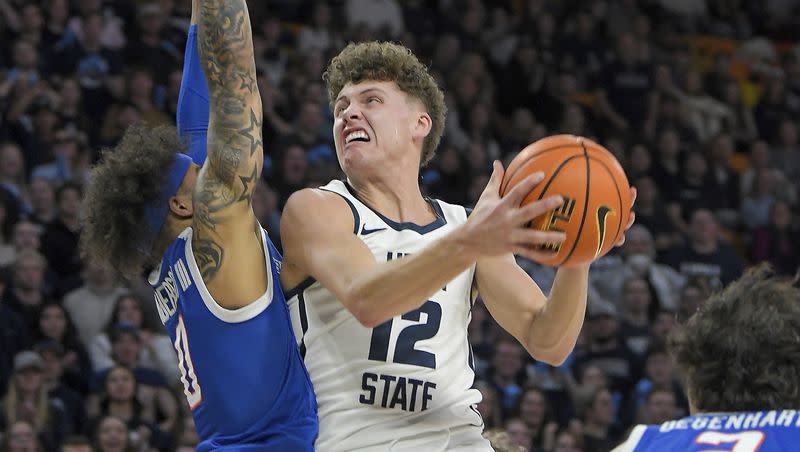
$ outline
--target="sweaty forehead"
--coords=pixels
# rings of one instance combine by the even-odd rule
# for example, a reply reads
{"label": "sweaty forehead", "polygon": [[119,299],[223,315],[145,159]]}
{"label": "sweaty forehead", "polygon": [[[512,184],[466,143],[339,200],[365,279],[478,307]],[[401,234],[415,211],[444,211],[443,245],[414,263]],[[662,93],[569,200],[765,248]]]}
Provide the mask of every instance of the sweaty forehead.
{"label": "sweaty forehead", "polygon": [[360,94],[371,90],[382,91],[388,94],[394,94],[402,92],[396,83],[392,81],[362,80],[357,82],[349,82],[342,87],[336,99],[351,98]]}

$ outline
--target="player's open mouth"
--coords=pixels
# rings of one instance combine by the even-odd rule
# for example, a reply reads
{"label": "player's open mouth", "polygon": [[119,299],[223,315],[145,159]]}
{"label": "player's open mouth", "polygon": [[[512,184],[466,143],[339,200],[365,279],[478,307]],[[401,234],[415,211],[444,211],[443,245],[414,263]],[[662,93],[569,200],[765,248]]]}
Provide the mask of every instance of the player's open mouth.
{"label": "player's open mouth", "polygon": [[367,133],[363,130],[359,129],[360,130],[355,130],[348,133],[345,137],[345,142],[346,144],[354,141],[369,142],[370,139]]}

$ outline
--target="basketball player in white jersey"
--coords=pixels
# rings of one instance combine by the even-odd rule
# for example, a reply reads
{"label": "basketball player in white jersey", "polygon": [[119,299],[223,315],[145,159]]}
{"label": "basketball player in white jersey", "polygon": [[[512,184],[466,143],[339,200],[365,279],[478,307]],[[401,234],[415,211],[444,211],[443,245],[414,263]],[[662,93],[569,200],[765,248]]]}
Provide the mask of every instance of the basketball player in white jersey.
{"label": "basketball player in white jersey", "polygon": [[294,329],[317,395],[320,433],[315,446],[320,451],[360,450],[381,451],[492,450],[482,435],[483,422],[475,407],[481,394],[472,388],[474,377],[467,327],[477,288],[494,318],[538,360],[559,365],[572,351],[585,314],[588,266],[559,269],[549,299],[514,261],[513,252],[536,259],[532,244],[563,241],[559,233],[529,230],[524,224],[561,204],[560,197],[550,197],[520,209],[519,202],[543,176],[530,177],[501,200],[498,193],[503,170],[497,162],[490,181],[471,215],[464,207],[424,198],[419,188],[419,168],[430,160],[442,134],[445,114],[443,94],[430,74],[408,49],[388,42],[350,45],[332,60],[324,76],[335,116],[334,133],[336,153],[348,180],[334,181],[322,188],[299,190],[288,199],[282,218],[281,230],[285,254],[280,280],[287,291]]}

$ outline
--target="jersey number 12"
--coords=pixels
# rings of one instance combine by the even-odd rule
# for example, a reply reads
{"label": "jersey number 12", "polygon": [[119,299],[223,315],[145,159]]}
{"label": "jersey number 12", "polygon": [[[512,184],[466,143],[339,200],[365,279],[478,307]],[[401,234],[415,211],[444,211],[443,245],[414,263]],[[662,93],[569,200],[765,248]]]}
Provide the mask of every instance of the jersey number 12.
{"label": "jersey number 12", "polygon": [[[439,330],[442,313],[441,304],[429,300],[419,308],[402,315],[403,320],[420,322],[422,313],[426,314],[427,318],[425,322],[403,328],[398,334],[392,362],[396,363],[413,365],[436,369],[436,359],[435,354],[425,351],[415,349],[416,342],[434,337]],[[389,346],[394,318],[374,328],[372,332],[368,359],[388,362]]]}

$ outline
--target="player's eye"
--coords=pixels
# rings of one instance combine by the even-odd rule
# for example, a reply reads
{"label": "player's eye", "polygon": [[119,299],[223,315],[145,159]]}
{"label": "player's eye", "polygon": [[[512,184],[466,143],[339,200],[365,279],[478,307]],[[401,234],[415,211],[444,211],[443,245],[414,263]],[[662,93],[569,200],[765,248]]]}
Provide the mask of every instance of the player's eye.
{"label": "player's eye", "polygon": [[369,97],[367,101],[369,103],[382,103],[381,99],[377,97],[373,96],[371,97]]}

